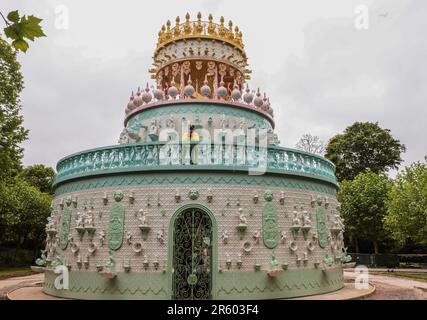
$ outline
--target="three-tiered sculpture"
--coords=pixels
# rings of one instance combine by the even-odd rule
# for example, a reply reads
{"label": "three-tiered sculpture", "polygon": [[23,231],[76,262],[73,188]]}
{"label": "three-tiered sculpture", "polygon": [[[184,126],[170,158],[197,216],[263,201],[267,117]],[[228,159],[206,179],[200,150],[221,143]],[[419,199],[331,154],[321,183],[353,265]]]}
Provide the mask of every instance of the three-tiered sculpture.
{"label": "three-tiered sculpture", "polygon": [[[329,292],[343,287],[342,263],[348,259],[343,247],[343,227],[336,198],[337,184],[333,164],[321,156],[281,147],[274,131],[273,110],[266,95],[249,89],[247,82],[250,72],[240,30],[230,21],[226,27],[222,16],[219,24],[214,23],[211,15],[203,22],[200,12],[194,22],[187,13],[183,24],[177,17],[175,27],[168,21],[160,30],[151,73],[156,85],[148,85],[132,94],[125,110],[125,127],[120,136],[119,144],[80,152],[59,160],[55,182],[55,196],[51,217],[47,229],[47,248],[38,264],[45,267],[46,279],[43,290],[50,295],[73,298],[158,299],[259,299],[294,297]],[[66,289],[56,286],[54,269],[60,265],[67,266],[70,286]]]}

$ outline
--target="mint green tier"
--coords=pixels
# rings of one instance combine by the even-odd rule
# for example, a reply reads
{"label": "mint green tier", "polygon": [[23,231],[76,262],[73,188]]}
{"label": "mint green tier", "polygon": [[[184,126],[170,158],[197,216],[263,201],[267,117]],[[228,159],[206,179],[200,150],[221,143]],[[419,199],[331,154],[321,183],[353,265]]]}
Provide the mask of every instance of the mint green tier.
{"label": "mint green tier", "polygon": [[265,114],[253,109],[240,104],[215,102],[207,100],[206,101],[200,100],[196,102],[175,100],[153,107],[141,109],[137,113],[133,113],[126,117],[124,125],[130,128],[141,123],[148,125],[150,120],[162,118],[176,117],[177,125],[185,118],[185,120],[190,120],[193,124],[202,126],[206,128],[211,126],[215,127],[215,123],[220,120],[220,116],[224,115],[229,121],[228,125],[231,126],[234,119],[243,119],[249,124],[259,128],[274,129],[274,123],[273,119]]}
{"label": "mint green tier", "polygon": [[273,131],[274,127],[274,121],[272,117],[267,114],[241,103],[225,102],[199,99],[194,101],[190,99],[182,99],[152,104],[133,111],[127,115],[124,123],[125,127],[121,133],[119,143],[156,142],[159,137],[156,135],[167,134],[166,132],[174,131],[179,137],[183,133],[188,131],[189,125],[194,125],[205,141],[208,135],[213,140],[217,133],[216,130],[227,130],[235,132],[239,130],[245,133],[250,132],[247,130],[264,130],[269,133],[269,143],[279,145],[277,138]]}
{"label": "mint green tier", "polygon": [[[279,278],[270,279],[264,272],[245,272],[217,273],[213,299],[280,299],[321,294],[341,289],[343,285],[343,276],[341,267],[331,271],[313,270],[289,270],[281,274]],[[170,276],[165,273],[154,273],[150,272],[140,273],[119,273],[116,280],[106,280],[96,273],[88,273],[70,272],[70,281],[72,285],[68,291],[59,291],[54,288],[53,282],[56,275],[50,272],[46,274],[44,293],[60,297],[76,299],[139,299],[170,299],[171,295],[170,288]]]}
{"label": "mint green tier", "polygon": [[282,147],[270,146],[265,148],[245,145],[218,145],[207,143],[195,144],[195,151],[197,155],[197,161],[190,167],[190,143],[140,143],[103,147],[80,152],[61,159],[57,166],[57,174],[54,182],[55,186],[67,180],[91,176],[125,173],[164,171],[211,171],[234,171],[248,172],[254,175],[259,175],[265,172],[305,177],[330,182],[337,186],[334,165],[328,160],[319,156],[301,151]]}

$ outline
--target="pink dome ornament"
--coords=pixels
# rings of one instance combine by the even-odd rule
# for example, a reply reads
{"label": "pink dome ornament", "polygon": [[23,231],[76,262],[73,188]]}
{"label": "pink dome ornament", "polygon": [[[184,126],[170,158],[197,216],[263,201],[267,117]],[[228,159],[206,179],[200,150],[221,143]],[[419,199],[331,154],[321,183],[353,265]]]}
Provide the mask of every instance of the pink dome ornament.
{"label": "pink dome ornament", "polygon": [[269,99],[268,97],[267,102],[268,104],[267,113],[271,115],[272,116],[274,115],[274,111],[272,107],[271,106]]}
{"label": "pink dome ornament", "polygon": [[268,105],[267,96],[266,98],[266,93],[264,93],[263,103],[261,107],[261,108],[263,111],[267,111],[269,106]]}
{"label": "pink dome ornament", "polygon": [[187,84],[184,88],[184,92],[185,96],[189,97],[193,96],[193,95],[195,91],[194,87],[192,85],[191,76],[189,76],[189,78],[187,82]]}
{"label": "pink dome ornament", "polygon": [[243,95],[243,99],[245,103],[250,104],[252,103],[253,99],[253,95],[250,90],[248,86],[248,84],[246,84],[246,91],[245,89],[246,93]]}
{"label": "pink dome ornament", "polygon": [[129,101],[127,105],[127,106],[126,110],[129,110],[129,112],[135,108],[134,101],[134,92],[132,91]]}
{"label": "pink dome ornament", "polygon": [[142,100],[147,104],[152,100],[152,96],[150,92],[149,93],[149,89],[148,82],[146,86],[146,87],[144,91],[145,91],[142,95]]}
{"label": "pink dome ornament", "polygon": [[174,80],[172,80],[171,85],[168,89],[168,95],[172,97],[173,99],[177,99],[175,98],[177,97],[179,93],[178,90],[175,85],[176,85]]}
{"label": "pink dome ornament", "polygon": [[227,90],[224,86],[225,84],[223,80],[224,79],[221,79],[220,86],[221,87],[218,87],[217,91],[217,95],[221,98],[223,99],[224,98],[227,96]]}
{"label": "pink dome ornament", "polygon": [[157,87],[154,91],[153,93],[156,100],[160,101],[164,99],[164,93],[158,85]]}
{"label": "pink dome ornament", "polygon": [[143,100],[142,100],[140,87],[139,86],[137,92],[134,96],[134,98],[133,102],[135,106],[135,107],[139,107],[143,104]]}
{"label": "pink dome ornament", "polygon": [[261,94],[259,88],[258,89],[258,90],[256,94],[256,96],[254,100],[254,105],[259,108],[263,105],[263,99],[261,98]]}
{"label": "pink dome ornament", "polygon": [[209,87],[207,77],[205,77],[204,84],[200,89],[200,92],[202,96],[206,97],[206,98],[210,96],[211,92],[211,88]]}
{"label": "pink dome ornament", "polygon": [[234,87],[234,88],[232,92],[231,91],[231,96],[234,101],[238,101],[240,100],[242,95],[241,94],[241,90],[240,92],[239,88],[235,82]]}

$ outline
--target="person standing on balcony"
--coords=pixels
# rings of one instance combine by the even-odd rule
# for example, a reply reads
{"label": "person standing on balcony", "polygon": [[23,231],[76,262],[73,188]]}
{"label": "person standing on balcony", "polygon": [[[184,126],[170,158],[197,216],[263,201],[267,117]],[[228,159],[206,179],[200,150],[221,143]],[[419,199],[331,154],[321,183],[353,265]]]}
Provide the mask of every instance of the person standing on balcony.
{"label": "person standing on balcony", "polygon": [[194,125],[190,125],[189,127],[189,131],[184,133],[182,137],[182,141],[188,143],[183,143],[183,153],[184,157],[183,158],[184,162],[187,162],[186,159],[190,158],[190,164],[193,165],[197,164],[198,160],[197,154],[198,152],[197,145],[196,143],[200,141],[200,139],[199,134],[195,131],[195,127]]}

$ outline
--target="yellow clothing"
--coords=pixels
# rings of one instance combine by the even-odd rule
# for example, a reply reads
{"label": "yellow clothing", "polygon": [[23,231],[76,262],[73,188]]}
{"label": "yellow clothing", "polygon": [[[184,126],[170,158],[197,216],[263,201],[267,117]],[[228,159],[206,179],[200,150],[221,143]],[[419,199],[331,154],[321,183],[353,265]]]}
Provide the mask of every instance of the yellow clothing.
{"label": "yellow clothing", "polygon": [[[192,135],[191,141],[198,142],[200,140],[199,135],[195,132],[193,132]],[[190,141],[190,134],[191,133],[187,132],[185,133],[184,133],[182,137],[182,141]]]}

